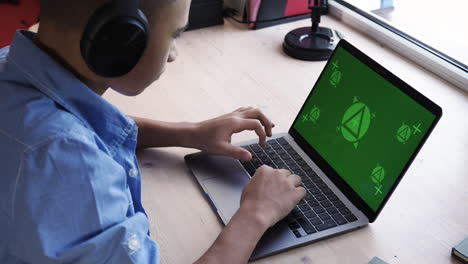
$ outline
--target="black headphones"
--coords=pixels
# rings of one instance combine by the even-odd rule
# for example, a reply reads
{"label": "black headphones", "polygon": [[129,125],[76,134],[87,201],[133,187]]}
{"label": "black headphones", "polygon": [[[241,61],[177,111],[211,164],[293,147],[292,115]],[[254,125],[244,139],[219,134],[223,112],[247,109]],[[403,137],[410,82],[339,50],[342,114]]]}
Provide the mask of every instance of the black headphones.
{"label": "black headphones", "polygon": [[105,77],[116,77],[121,76],[131,71],[138,62],[142,55],[147,45],[149,37],[149,27],[147,19],[140,9],[138,0],[113,0],[98,9],[91,17],[83,33],[80,44],[81,54],[89,68],[98,75]]}

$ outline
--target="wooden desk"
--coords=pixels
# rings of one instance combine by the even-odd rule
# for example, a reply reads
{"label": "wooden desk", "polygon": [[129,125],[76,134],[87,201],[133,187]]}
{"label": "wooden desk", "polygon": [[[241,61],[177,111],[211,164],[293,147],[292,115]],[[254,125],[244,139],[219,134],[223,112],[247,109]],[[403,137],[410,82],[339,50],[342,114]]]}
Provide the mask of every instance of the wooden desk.
{"label": "wooden desk", "polygon": [[[390,263],[456,263],[450,256],[451,247],[468,235],[468,95],[418,66],[399,56],[350,28],[329,17],[323,17],[322,25],[340,30],[346,38],[408,83],[439,104],[444,110],[443,117],[376,222],[362,229],[301,247],[257,261],[256,263],[353,263],[366,263],[375,255]],[[217,116],[242,106],[258,106],[276,123],[275,132],[287,131],[326,62],[305,62],[292,59],[283,54],[281,46],[284,35],[291,29],[310,24],[305,20],[251,32],[228,20],[225,25],[185,33],[178,43],[180,56],[175,63],[168,65],[167,72],[141,95],[131,98],[124,97],[112,91],[106,92],[105,97],[128,114],[169,121],[198,121]],[[150,218],[152,236],[161,247],[161,263],[190,263],[197,259],[213,242],[223,226],[204,198],[196,182],[190,176],[182,158],[195,150],[170,148],[145,150],[138,153],[143,179],[143,201]],[[245,132],[235,137],[234,142],[254,138],[254,133]]]}

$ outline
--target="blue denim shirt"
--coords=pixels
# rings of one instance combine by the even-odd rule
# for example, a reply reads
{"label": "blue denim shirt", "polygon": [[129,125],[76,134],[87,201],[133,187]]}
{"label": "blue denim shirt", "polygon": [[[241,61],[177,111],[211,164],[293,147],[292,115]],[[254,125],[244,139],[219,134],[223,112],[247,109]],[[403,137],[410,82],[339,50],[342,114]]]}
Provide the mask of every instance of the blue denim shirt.
{"label": "blue denim shirt", "polygon": [[148,237],[149,223],[141,203],[141,179],[135,153],[138,129],[133,120],[127,117],[117,109],[90,89],[33,43],[34,33],[18,31],[11,46],[0,50],[0,165],[2,169],[0,175],[0,263],[159,263],[159,250],[157,244]]}

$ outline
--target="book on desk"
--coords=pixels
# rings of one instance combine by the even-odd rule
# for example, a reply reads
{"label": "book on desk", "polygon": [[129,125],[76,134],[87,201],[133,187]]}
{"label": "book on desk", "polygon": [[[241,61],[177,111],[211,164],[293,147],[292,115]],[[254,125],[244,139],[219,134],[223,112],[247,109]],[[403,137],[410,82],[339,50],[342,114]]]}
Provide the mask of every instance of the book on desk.
{"label": "book on desk", "polygon": [[468,237],[467,237],[459,243],[459,244],[452,248],[452,255],[458,259],[463,263],[464,263],[468,264]]}

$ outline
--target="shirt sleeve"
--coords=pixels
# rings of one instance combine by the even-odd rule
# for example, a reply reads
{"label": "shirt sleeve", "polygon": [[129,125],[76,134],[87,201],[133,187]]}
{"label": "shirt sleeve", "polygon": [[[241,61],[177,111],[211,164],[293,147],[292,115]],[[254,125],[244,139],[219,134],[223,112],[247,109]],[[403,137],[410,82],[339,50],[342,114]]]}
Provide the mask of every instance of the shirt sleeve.
{"label": "shirt sleeve", "polygon": [[77,135],[55,139],[25,153],[18,174],[13,205],[13,222],[15,239],[12,243],[14,254],[22,260],[29,263],[159,263],[159,247],[148,235],[149,225],[147,217],[142,213],[134,213],[130,192],[126,183],[126,172],[111,156],[100,150],[92,140],[84,136]]}

